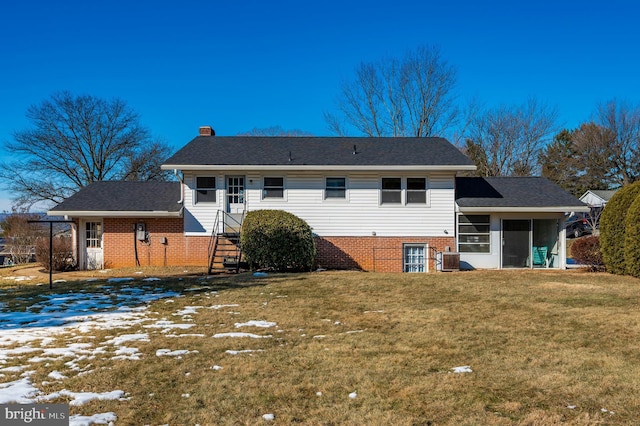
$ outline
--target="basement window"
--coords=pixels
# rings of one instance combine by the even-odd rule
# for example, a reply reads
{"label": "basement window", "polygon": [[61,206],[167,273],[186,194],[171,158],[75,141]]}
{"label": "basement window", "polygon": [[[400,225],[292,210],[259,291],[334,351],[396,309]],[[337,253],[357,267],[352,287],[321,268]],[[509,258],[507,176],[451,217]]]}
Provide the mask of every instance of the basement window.
{"label": "basement window", "polygon": [[426,253],[427,249],[425,244],[403,244],[403,272],[415,273],[426,272],[427,269],[426,264],[427,258]]}

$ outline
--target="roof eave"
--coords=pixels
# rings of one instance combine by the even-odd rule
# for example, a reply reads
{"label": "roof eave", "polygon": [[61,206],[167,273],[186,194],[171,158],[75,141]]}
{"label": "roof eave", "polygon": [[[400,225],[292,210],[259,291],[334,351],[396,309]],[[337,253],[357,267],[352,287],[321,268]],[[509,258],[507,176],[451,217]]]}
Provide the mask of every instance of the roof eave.
{"label": "roof eave", "polygon": [[82,217],[134,217],[157,218],[178,218],[182,216],[182,211],[111,211],[103,211],[95,210],[97,211],[77,210],[75,211],[49,210],[46,215],[53,216]]}
{"label": "roof eave", "polygon": [[538,207],[502,207],[494,206],[470,207],[458,206],[458,211],[464,213],[528,213],[532,212],[537,213],[554,213],[577,212],[589,212],[590,208],[587,206],[577,206],[560,206]]}
{"label": "roof eave", "polygon": [[263,171],[281,171],[285,170],[298,171],[366,171],[405,171],[409,170],[430,171],[473,171],[478,168],[474,165],[390,165],[368,166],[346,165],[223,165],[169,164],[165,164],[160,167],[164,170],[201,171],[219,171],[232,170]]}

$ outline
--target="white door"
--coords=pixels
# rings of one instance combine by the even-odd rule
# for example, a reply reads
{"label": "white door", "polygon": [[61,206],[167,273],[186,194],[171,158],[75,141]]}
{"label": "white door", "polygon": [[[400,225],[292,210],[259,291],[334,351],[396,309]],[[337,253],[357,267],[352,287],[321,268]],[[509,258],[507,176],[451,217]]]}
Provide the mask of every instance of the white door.
{"label": "white door", "polygon": [[88,221],[84,223],[83,231],[84,231],[83,235],[84,257],[83,265],[84,269],[92,270],[93,269],[103,269],[103,226],[101,221]]}
{"label": "white door", "polygon": [[235,232],[239,231],[245,208],[245,176],[226,176],[226,210],[227,214],[225,220],[225,232]]}

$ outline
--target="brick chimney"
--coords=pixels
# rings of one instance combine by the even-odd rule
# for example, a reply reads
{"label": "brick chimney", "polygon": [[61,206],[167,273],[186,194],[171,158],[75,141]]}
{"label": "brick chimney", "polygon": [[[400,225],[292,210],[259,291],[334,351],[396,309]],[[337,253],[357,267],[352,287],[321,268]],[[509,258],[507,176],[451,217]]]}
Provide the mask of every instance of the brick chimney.
{"label": "brick chimney", "polygon": [[215,132],[213,128],[210,126],[201,126],[199,129],[199,135],[202,136],[215,136]]}

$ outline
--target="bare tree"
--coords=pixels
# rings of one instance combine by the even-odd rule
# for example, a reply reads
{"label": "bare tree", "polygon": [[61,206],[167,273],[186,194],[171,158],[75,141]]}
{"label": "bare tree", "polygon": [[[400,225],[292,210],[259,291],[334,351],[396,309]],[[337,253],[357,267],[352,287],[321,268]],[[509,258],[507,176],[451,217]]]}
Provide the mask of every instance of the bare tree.
{"label": "bare tree", "polygon": [[510,106],[502,106],[492,109],[488,109],[476,116],[469,128],[465,152],[474,154],[478,158],[484,160],[478,166],[485,176],[529,175],[537,173],[539,169],[538,160],[540,152],[547,143],[556,129],[557,113],[555,109],[550,108],[534,99],[530,99],[524,105]]}
{"label": "bare tree", "polygon": [[24,207],[42,201],[58,203],[81,188],[95,181],[131,179],[165,179],[168,175],[160,171],[152,173],[145,169],[162,161],[158,158],[169,153],[167,145],[152,141],[148,131],[140,125],[138,115],[129,108],[124,101],[117,99],[107,101],[90,95],[75,96],[66,91],[54,94],[51,98],[29,108],[26,115],[32,126],[28,129],[14,133],[14,142],[6,144],[6,151],[12,154],[13,161],[0,167],[0,175],[5,183],[5,187],[16,194],[16,203]]}
{"label": "bare tree", "polygon": [[602,128],[608,145],[611,174],[615,186],[623,186],[640,179],[640,108],[623,101],[619,101],[614,99],[598,106],[594,121],[596,125]]}
{"label": "bare tree", "polygon": [[40,216],[23,211],[14,211],[3,220],[1,224],[5,241],[5,246],[4,251],[10,255],[11,261],[16,264],[22,264],[30,261],[34,253],[34,248],[38,239],[45,235],[39,227],[30,225],[29,220],[39,220]]}
{"label": "bare tree", "polygon": [[357,67],[354,79],[343,83],[336,102],[338,113],[324,113],[330,131],[338,135],[347,135],[351,128],[370,137],[393,136],[403,136],[424,137],[442,135],[456,124],[459,114],[455,102],[456,69],[444,60],[436,47],[424,46],[412,51],[407,52],[403,58],[389,58],[376,63],[362,63]]}
{"label": "bare tree", "polygon": [[293,137],[306,136],[313,136],[313,134],[308,132],[303,131],[298,129],[293,129],[287,130],[278,125],[265,128],[254,128],[246,132],[238,133],[238,136],[289,136]]}

